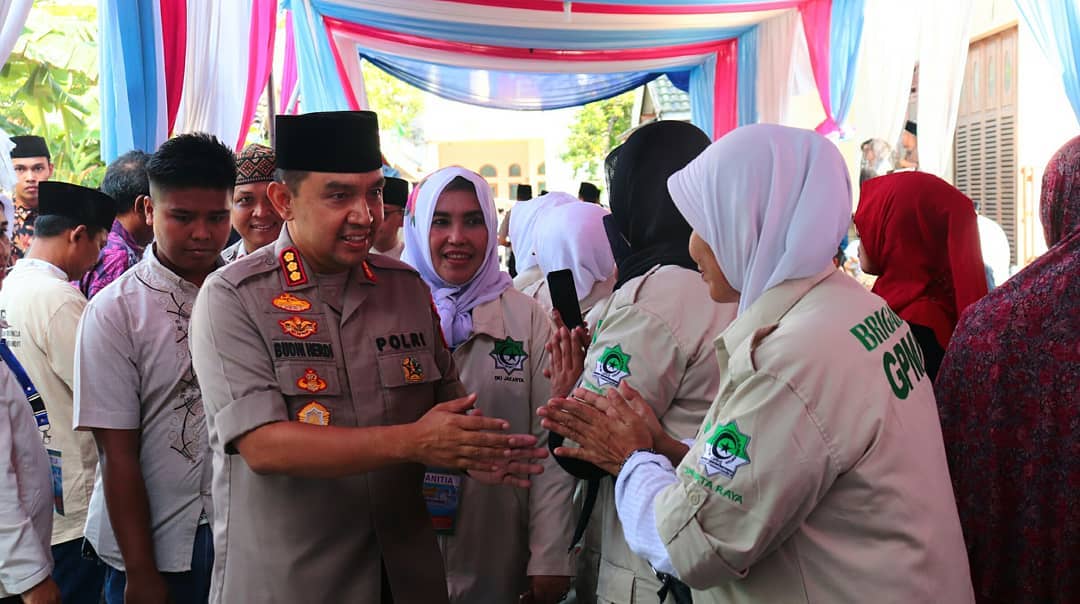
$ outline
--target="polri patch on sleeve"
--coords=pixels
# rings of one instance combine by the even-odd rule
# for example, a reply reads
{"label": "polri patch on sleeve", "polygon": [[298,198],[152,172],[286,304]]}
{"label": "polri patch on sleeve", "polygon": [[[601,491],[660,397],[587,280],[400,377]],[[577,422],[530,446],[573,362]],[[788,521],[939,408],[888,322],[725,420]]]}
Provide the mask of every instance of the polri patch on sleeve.
{"label": "polri patch on sleeve", "polygon": [[280,256],[280,263],[282,267],[286,284],[287,286],[292,287],[302,285],[308,283],[308,277],[300,257],[298,250],[293,247],[284,249]]}

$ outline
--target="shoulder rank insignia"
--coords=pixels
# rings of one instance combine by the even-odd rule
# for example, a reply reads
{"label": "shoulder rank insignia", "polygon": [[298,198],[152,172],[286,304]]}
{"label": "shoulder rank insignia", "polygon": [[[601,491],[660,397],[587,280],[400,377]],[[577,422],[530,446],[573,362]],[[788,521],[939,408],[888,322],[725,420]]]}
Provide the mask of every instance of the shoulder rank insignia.
{"label": "shoulder rank insignia", "polygon": [[320,377],[315,369],[308,368],[302,377],[297,380],[297,386],[311,393],[320,392],[327,389],[327,384],[325,380]]}
{"label": "shoulder rank insignia", "polygon": [[304,319],[298,316],[294,316],[288,319],[277,321],[284,333],[299,339],[305,339],[318,332],[318,323],[311,320]]}
{"label": "shoulder rank insignia", "polygon": [[283,293],[272,300],[273,306],[279,309],[291,312],[304,312],[311,309],[312,305],[309,301],[289,293]]}
{"label": "shoulder rank insignia", "polygon": [[366,278],[372,283],[377,283],[377,279],[373,271],[367,261],[364,261],[362,265],[363,270]]}
{"label": "shoulder rank insignia", "polygon": [[297,418],[299,422],[308,424],[326,426],[330,424],[330,411],[324,406],[317,402],[313,401],[308,403],[297,412]]}
{"label": "shoulder rank insignia", "polygon": [[305,284],[309,281],[298,252],[295,248],[291,247],[282,251],[280,258],[280,262],[284,272],[286,285],[291,287]]}
{"label": "shoulder rank insignia", "polygon": [[419,361],[414,356],[407,356],[402,361],[402,368],[406,383],[418,383],[424,381],[424,371]]}

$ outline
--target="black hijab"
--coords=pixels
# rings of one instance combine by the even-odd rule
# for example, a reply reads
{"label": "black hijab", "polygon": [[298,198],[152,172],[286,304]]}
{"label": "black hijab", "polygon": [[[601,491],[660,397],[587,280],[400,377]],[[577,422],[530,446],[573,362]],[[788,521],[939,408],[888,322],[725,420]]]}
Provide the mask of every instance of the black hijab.
{"label": "black hijab", "polygon": [[611,212],[615,223],[629,247],[628,253],[616,254],[618,272],[617,289],[630,280],[644,274],[657,265],[677,265],[697,271],[697,265],[689,255],[688,246],[692,229],[674,205],[667,188],[667,180],[674,173],[684,167],[710,144],[709,136],[689,123],[674,121],[659,121],[642,127],[633,133],[625,143],[611,152],[605,162],[609,183]]}

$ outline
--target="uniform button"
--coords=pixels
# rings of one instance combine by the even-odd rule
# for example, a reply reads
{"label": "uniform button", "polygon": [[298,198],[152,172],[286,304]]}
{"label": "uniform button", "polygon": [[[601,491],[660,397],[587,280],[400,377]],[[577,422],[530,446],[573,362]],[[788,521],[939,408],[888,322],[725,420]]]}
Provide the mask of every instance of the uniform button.
{"label": "uniform button", "polygon": [[699,492],[695,491],[690,494],[689,500],[691,505],[695,507],[699,505],[703,502],[703,494]]}

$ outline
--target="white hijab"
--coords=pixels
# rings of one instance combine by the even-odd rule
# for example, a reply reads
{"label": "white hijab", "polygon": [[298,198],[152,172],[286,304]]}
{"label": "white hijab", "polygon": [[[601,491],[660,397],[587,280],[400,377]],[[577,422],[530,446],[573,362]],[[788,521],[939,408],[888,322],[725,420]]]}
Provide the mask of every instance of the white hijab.
{"label": "white hijab", "polygon": [[[489,185],[480,175],[460,167],[447,167],[434,172],[423,182],[413,200],[406,208],[403,228],[405,245],[401,260],[416,268],[431,290],[436,308],[439,312],[443,334],[451,347],[456,348],[471,335],[473,326],[471,311],[475,307],[499,297],[512,283],[508,274],[501,272],[497,254],[497,212]],[[433,266],[429,241],[432,219],[439,197],[450,182],[459,175],[470,181],[475,188],[488,232],[488,239],[484,262],[470,280],[460,285],[451,284],[440,278]]]}
{"label": "white hijab", "polygon": [[512,207],[509,228],[509,236],[515,255],[515,261],[517,273],[522,273],[539,264],[535,255],[536,233],[536,224],[541,216],[549,209],[568,204],[582,202],[574,196],[564,192],[553,192],[527,201],[519,202]]}
{"label": "white hijab", "polygon": [[757,124],[739,128],[719,139],[668,180],[668,187],[676,206],[699,236],[710,246],[729,284],[740,293],[739,314],[745,311],[767,290],[787,280],[811,277],[829,267],[851,220],[851,186],[844,160],[834,144],[816,132],[769,124]]}
{"label": "white hijab", "polygon": [[578,202],[548,209],[535,225],[535,252],[539,267],[545,275],[555,270],[570,269],[573,275],[579,301],[585,299],[597,282],[607,281],[614,273],[616,265],[603,223],[603,218],[610,213],[598,204]]}

